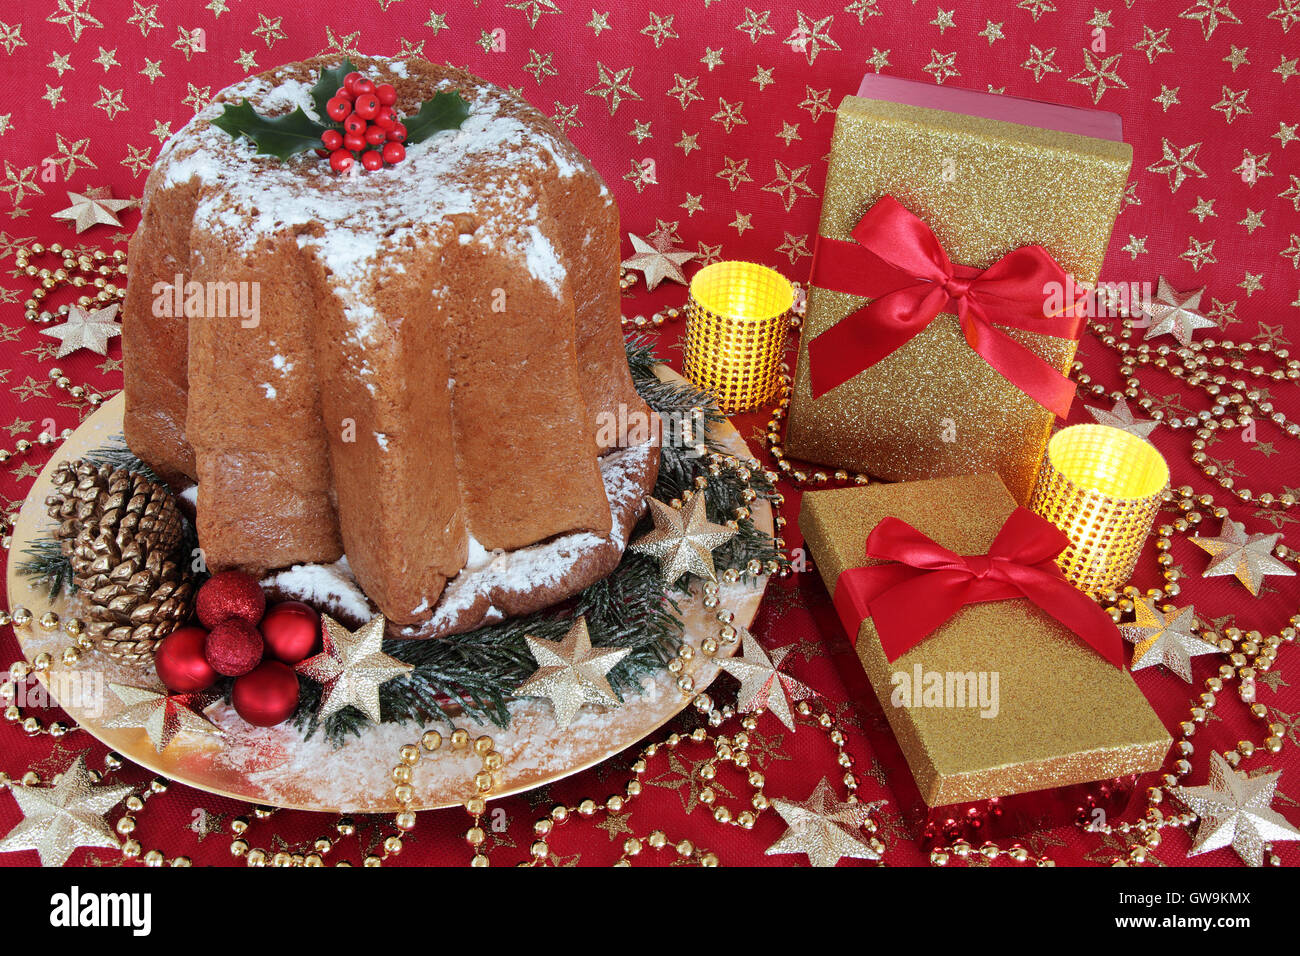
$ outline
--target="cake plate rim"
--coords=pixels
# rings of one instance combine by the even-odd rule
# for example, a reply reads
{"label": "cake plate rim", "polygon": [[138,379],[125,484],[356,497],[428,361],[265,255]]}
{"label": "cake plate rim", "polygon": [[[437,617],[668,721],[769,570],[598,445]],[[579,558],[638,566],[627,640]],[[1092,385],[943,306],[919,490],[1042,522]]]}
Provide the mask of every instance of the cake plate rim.
{"label": "cake plate rim", "polygon": [[[173,781],[223,798],[286,809],[340,813],[391,813],[402,809],[431,810],[460,806],[473,794],[473,774],[479,769],[470,747],[464,754],[428,754],[414,772],[415,800],[403,806],[393,798],[390,774],[402,743],[417,743],[425,729],[445,729],[446,723],[367,725],[359,742],[351,740],[325,754],[334,764],[360,758],[364,783],[351,792],[331,791],[327,797],[309,783],[299,788],[296,761],[307,744],[321,751],[321,734],[308,743],[294,727],[254,728],[240,720],[228,705],[216,704],[207,714],[224,729],[241,732],[242,738],[182,736],[158,754],[142,728],[110,728],[103,725],[105,704],[119,709],[107,683],[152,684],[152,672],[113,661],[98,649],[88,653],[72,669],[61,664],[57,655],[70,639],[61,629],[46,631],[37,622],[47,609],[66,617],[76,598],[62,593],[51,600],[43,584],[17,571],[23,551],[52,527],[43,502],[52,489],[50,476],[60,462],[82,456],[122,432],[124,397],[121,391],[87,417],[53,453],[30,487],[13,528],[6,579],[9,608],[24,606],[33,612],[29,625],[13,627],[20,649],[29,662],[43,651],[56,656],[50,674],[70,675],[69,687],[84,687],[86,676],[97,675],[98,690],[94,706],[72,706],[56,701],[48,674],[36,673],[53,706],[60,706],[83,731],[133,763]],[[636,745],[684,711],[713,681],[721,670],[701,652],[688,665],[695,689],[687,695],[676,689],[676,676],[664,670],[643,682],[642,696],[626,695],[622,706],[601,714],[586,708],[566,731],[549,721],[554,733],[541,740],[517,733],[524,716],[542,723],[546,701],[523,700],[512,703],[510,729],[458,719],[456,725],[491,737],[505,759],[498,786],[485,796],[490,801],[524,793],[587,770]],[[748,629],[757,613],[767,582],[766,574],[753,581],[722,585],[723,605],[735,612],[734,626]],[[691,600],[681,602],[685,638],[697,648],[716,626],[702,609],[698,585]],[[748,445],[728,419],[710,434],[734,455],[753,457]],[[770,504],[760,500],[752,510],[755,524],[770,535],[775,528]],[[227,740],[267,739],[236,761]],[[337,776],[328,764],[318,767],[322,783]],[[684,382],[679,373],[660,365],[661,377]],[[543,752],[564,742],[569,749],[548,755]],[[736,645],[719,648],[718,656],[730,656]],[[370,751],[387,746],[386,758]],[[538,765],[537,747],[544,753]]]}

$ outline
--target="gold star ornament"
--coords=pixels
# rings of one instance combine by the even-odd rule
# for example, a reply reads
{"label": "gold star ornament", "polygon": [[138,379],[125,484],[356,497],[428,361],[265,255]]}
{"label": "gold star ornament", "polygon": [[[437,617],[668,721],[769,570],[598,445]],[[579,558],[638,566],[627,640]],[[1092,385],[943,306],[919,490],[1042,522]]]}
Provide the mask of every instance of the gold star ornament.
{"label": "gold star ornament", "polygon": [[72,221],[78,234],[95,225],[109,225],[120,228],[122,224],[115,213],[136,206],[136,200],[113,199],[109,190],[101,188],[82,194],[69,191],[67,195],[71,206],[52,214],[52,218]]}
{"label": "gold star ornament", "polygon": [[547,698],[551,701],[556,721],[561,728],[567,728],[580,709],[587,703],[615,709],[620,703],[607,679],[608,672],[630,652],[629,648],[593,648],[585,618],[580,615],[560,642],[552,642],[526,634],[525,640],[539,668],[515,692],[518,696]]}
{"label": "gold star ornament", "polygon": [[717,659],[718,666],[741,682],[737,708],[742,714],[764,709],[768,710],[793,732],[796,728],[790,705],[791,700],[805,700],[817,695],[808,686],[779,670],[791,648],[787,647],[779,648],[769,656],[754,636],[747,630],[740,628],[742,656]]}
{"label": "gold star ornament", "polygon": [[634,552],[660,560],[663,585],[667,590],[685,574],[692,573],[710,580],[717,580],[711,553],[738,533],[726,527],[710,523],[707,518],[705,496],[699,492],[679,510],[650,497],[649,502],[655,529],[629,545]]}
{"label": "gold star ornament", "polygon": [[62,866],[78,846],[119,848],[120,842],[104,818],[106,813],[133,790],[128,785],[102,785],[95,783],[85,765],[85,754],[80,754],[50,787],[37,787],[11,782],[10,788],[24,818],[0,840],[0,853],[37,850],[42,866]]}
{"label": "gold star ornament", "polygon": [[89,311],[77,304],[70,305],[67,320],[62,324],[39,330],[41,334],[61,341],[55,358],[63,358],[83,347],[103,356],[107,354],[110,339],[121,334],[121,325],[114,320],[119,307],[116,302],[106,308]]}
{"label": "gold star ornament", "polygon": [[223,732],[202,715],[202,711],[218,699],[220,695],[206,692],[170,694],[137,687],[110,683],[109,688],[125,704],[125,708],[104,722],[105,727],[120,729],[127,728],[143,728],[156,751],[162,753],[176,737],[186,732],[205,736],[220,736]]}
{"label": "gold star ornament", "polygon": [[654,290],[660,282],[666,279],[685,285],[686,279],[681,267],[687,262],[698,257],[697,253],[678,251],[652,244],[637,235],[628,233],[634,249],[634,255],[622,262],[623,268],[644,272],[648,292]]}
{"label": "gold star ornament", "polygon": [[1224,517],[1219,537],[1192,536],[1191,541],[1211,556],[1210,563],[1202,574],[1203,577],[1234,575],[1254,596],[1258,596],[1265,576],[1295,576],[1295,571],[1273,555],[1273,550],[1282,534],[1246,534],[1243,524]]}
{"label": "gold star ornament", "polygon": [[1086,411],[1097,423],[1119,429],[1147,441],[1151,433],[1160,423],[1155,420],[1137,420],[1124,398],[1119,398],[1109,412],[1103,408],[1085,406]]}
{"label": "gold star ornament", "polygon": [[1188,857],[1230,846],[1243,862],[1255,868],[1263,865],[1264,844],[1300,840],[1300,831],[1271,808],[1281,771],[1251,775],[1233,768],[1219,752],[1211,751],[1208,785],[1193,787],[1172,786],[1169,793],[1200,818]]}
{"label": "gold star ornament", "polygon": [[382,652],[386,619],[379,614],[353,633],[328,615],[322,615],[323,652],[298,664],[296,669],[322,686],[323,692],[316,718],[323,720],[351,704],[377,724],[380,720],[379,688],[390,680],[407,675],[414,667]]}
{"label": "gold star ornament", "polygon": [[808,799],[800,803],[781,798],[771,798],[771,805],[789,827],[781,838],[766,850],[766,855],[805,854],[813,867],[833,867],[844,857],[873,860],[879,859],[883,848],[879,841],[864,834],[862,829],[869,824],[872,811],[884,801],[865,803],[838,802],[826,778],[822,779]]}
{"label": "gold star ornament", "polygon": [[1135,621],[1131,624],[1119,625],[1123,638],[1136,645],[1130,669],[1134,671],[1162,663],[1185,681],[1191,683],[1191,657],[1220,652],[1217,646],[1202,639],[1196,632],[1197,622],[1192,605],[1165,613],[1159,611],[1152,600],[1145,599],[1134,604]]}
{"label": "gold star ornament", "polygon": [[1171,334],[1183,346],[1189,345],[1196,330],[1215,327],[1215,323],[1198,312],[1204,288],[1192,293],[1177,293],[1164,277],[1159,276],[1156,299],[1149,308],[1150,325],[1143,339],[1149,339],[1164,334]]}

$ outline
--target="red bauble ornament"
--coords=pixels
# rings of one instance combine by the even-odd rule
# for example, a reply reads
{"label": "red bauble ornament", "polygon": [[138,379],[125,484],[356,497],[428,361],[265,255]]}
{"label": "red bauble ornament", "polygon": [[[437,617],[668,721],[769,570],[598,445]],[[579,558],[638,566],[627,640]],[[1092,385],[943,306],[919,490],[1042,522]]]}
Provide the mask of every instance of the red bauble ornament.
{"label": "red bauble ornament", "polygon": [[259,630],[245,621],[232,617],[217,625],[207,636],[203,655],[215,671],[226,676],[236,677],[246,674],[257,666],[263,657],[264,643]]}
{"label": "red bauble ornament", "polygon": [[175,630],[159,644],[155,652],[154,664],[159,678],[168,689],[174,692],[191,692],[203,690],[214,685],[219,675],[206,659],[204,651],[208,633],[202,627],[190,626]]}
{"label": "red bauble ornament", "polygon": [[269,608],[259,628],[264,638],[267,655],[286,664],[295,664],[312,655],[320,647],[320,618],[317,612],[306,603],[290,601],[276,604]]}
{"label": "red bauble ornament", "polygon": [[266,661],[234,682],[231,699],[235,710],[245,721],[256,726],[272,726],[280,723],[291,716],[297,705],[299,693],[298,679],[293,669],[278,661]]}
{"label": "red bauble ornament", "polygon": [[210,630],[229,618],[237,618],[251,625],[256,625],[265,611],[265,597],[257,580],[250,575],[237,571],[225,571],[214,575],[200,587],[196,599],[196,611],[200,622]]}

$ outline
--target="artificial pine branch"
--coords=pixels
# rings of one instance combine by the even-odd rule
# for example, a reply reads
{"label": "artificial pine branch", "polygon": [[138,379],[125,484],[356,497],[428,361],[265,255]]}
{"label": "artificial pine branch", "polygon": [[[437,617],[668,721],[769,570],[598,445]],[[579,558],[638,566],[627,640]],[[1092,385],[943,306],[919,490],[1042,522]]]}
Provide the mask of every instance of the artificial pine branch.
{"label": "artificial pine branch", "polygon": [[17,565],[17,570],[25,577],[34,578],[46,584],[49,589],[49,597],[52,602],[62,594],[70,592],[73,587],[73,569],[68,556],[63,553],[60,542],[51,537],[34,541],[23,553],[28,556]]}

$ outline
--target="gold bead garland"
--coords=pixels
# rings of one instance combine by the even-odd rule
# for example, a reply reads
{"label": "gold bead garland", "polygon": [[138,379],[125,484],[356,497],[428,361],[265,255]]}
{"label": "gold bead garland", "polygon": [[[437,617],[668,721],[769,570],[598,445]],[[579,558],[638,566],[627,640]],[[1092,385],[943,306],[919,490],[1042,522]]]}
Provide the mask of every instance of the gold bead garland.
{"label": "gold bead garland", "polygon": [[[766,781],[763,773],[751,768],[750,735],[757,727],[762,708],[741,716],[741,730],[733,735],[712,733],[702,726],[688,733],[671,733],[664,741],[647,744],[633,762],[624,795],[614,794],[600,801],[588,797],[573,804],[559,804],[534,822],[530,859],[521,866],[544,866],[551,856],[549,837],[556,827],[575,819],[592,819],[603,814],[620,812],[644,790],[641,777],[648,771],[648,763],[662,748],[671,751],[690,745],[712,745],[713,754],[700,765],[699,774],[706,782],[715,779],[720,765],[728,762],[742,772],[751,791],[748,808],[738,811],[717,804],[716,794],[708,783],[700,790],[700,802],[710,808],[715,823],[750,830],[771,805],[764,789]],[[699,848],[692,840],[671,841],[660,828],[643,837],[631,836],[623,842],[621,855],[613,866],[626,866],[645,849],[672,851],[684,860],[706,868],[721,865],[716,853]],[[815,711],[808,701],[800,701],[794,709],[800,718],[826,732],[837,751],[836,763],[844,770],[842,782],[848,792],[848,802],[857,803],[858,780],[852,769],[854,761],[845,746],[846,738],[830,711]],[[694,706],[714,729],[737,715],[731,704],[718,707],[706,693],[696,696]],[[885,844],[873,837],[873,847],[882,852]],[[877,828],[873,820],[868,829],[873,833]]]}
{"label": "gold bead garland", "polygon": [[[72,428],[65,428],[56,435],[43,431],[38,434],[35,443],[27,439],[19,439],[12,450],[0,448],[0,464],[5,464],[16,457],[20,457],[37,447],[46,447],[68,439],[73,433]],[[0,549],[7,551],[10,547],[13,527],[17,517],[17,512],[10,514],[0,514]]]}
{"label": "gold bead garland", "polygon": [[[62,305],[52,312],[41,308],[42,301],[63,285],[82,289],[88,285],[97,290],[94,295],[81,295],[76,302],[83,307],[102,306],[125,300],[125,289],[110,281],[110,276],[127,275],[126,252],[119,250],[107,253],[100,249],[78,252],[55,243],[47,247],[39,243],[19,248],[15,251],[15,262],[18,269],[37,282],[37,287],[23,305],[27,320],[41,324],[49,324],[67,317],[70,306]],[[53,269],[32,265],[29,260],[47,253],[61,258],[62,266]]]}
{"label": "gold bead garland", "polygon": [[[1081,389],[1099,397],[1133,399],[1156,420],[1175,430],[1194,429],[1192,461],[1202,473],[1242,502],[1249,502],[1268,509],[1284,510],[1297,505],[1297,497],[1290,492],[1257,494],[1249,488],[1237,487],[1234,478],[1223,474],[1204,452],[1217,433],[1248,426],[1256,420],[1257,411],[1289,438],[1300,438],[1300,423],[1292,422],[1245,379],[1246,375],[1278,382],[1300,382],[1300,360],[1290,358],[1288,350],[1274,348],[1268,343],[1217,341],[1212,338],[1177,348],[1166,345],[1152,346],[1145,342],[1129,343],[1136,327],[1130,318],[1122,318],[1118,336],[1101,322],[1094,321],[1088,326],[1101,343],[1119,354],[1119,371],[1125,382],[1125,388],[1108,390],[1082,371],[1082,362],[1076,361],[1072,369]],[[1140,380],[1134,377],[1139,365],[1160,369],[1205,392],[1212,402],[1212,408],[1182,418],[1166,415],[1150,395],[1143,395]],[[1267,355],[1285,365],[1269,370],[1259,363],[1247,367],[1245,356],[1254,353]]]}

